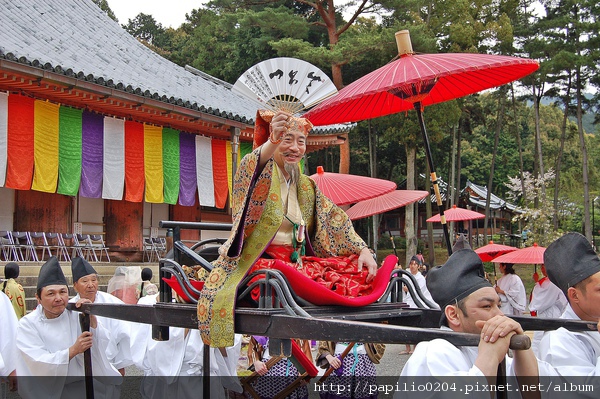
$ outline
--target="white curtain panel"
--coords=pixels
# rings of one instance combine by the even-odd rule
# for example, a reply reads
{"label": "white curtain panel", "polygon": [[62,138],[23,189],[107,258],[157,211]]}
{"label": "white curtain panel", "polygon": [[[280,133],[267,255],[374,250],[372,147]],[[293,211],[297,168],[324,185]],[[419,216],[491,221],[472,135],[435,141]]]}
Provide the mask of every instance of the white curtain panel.
{"label": "white curtain panel", "polygon": [[120,200],[123,198],[125,175],[125,158],[124,131],[125,121],[121,119],[110,117],[104,117],[104,124],[103,161],[103,178],[102,199]]}
{"label": "white curtain panel", "polygon": [[8,93],[4,92],[0,92],[0,187],[4,186],[6,177],[7,161],[7,133],[8,111]]}
{"label": "white curtain panel", "polygon": [[211,137],[196,136],[195,140],[196,152],[196,162],[197,182],[199,202],[201,206],[215,207],[213,172],[212,165],[212,158]]}

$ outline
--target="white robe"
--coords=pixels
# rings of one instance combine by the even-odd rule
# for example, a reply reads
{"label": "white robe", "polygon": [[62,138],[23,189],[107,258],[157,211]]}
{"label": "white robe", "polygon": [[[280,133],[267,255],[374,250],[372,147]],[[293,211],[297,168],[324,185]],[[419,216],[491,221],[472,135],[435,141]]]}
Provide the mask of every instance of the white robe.
{"label": "white robe", "polygon": [[[416,279],[419,288],[423,294],[425,298],[431,302],[436,305],[435,309],[440,309],[434,301],[426,285],[426,280],[424,276],[419,272],[415,273],[417,274],[411,275]],[[408,304],[412,308],[417,308],[417,306],[409,291],[409,292],[404,293],[404,302]],[[406,277],[409,285],[413,287],[413,282]],[[421,302],[423,302],[420,298],[416,298]],[[427,306],[424,302],[423,304],[423,305]]]}
{"label": "white robe", "polygon": [[[19,394],[23,399],[85,398],[84,365],[84,354],[78,354],[69,361],[69,347],[74,344],[78,336],[82,334],[79,319],[79,312],[66,310],[59,316],[53,319],[46,318],[42,308],[40,304],[35,310],[21,319],[18,327],[16,344],[20,355],[17,359],[17,374],[20,379],[18,386]],[[106,349],[110,338],[110,334],[99,321],[96,329],[90,329],[93,335],[93,343],[91,349],[92,367],[94,377],[94,391],[96,399],[118,397],[116,387],[122,383],[122,375],[111,365],[106,356]],[[21,379],[21,377],[47,377],[34,379]]]}
{"label": "white robe", "polygon": [[522,281],[518,275],[509,273],[497,280],[497,286],[501,288],[505,293],[499,295],[501,299],[501,309],[504,314],[508,316],[513,315],[522,315],[526,308],[526,301],[527,301],[525,288]]}
{"label": "white robe", "polygon": [[[531,301],[529,305],[529,310],[537,312],[537,317],[548,318],[559,318],[563,313],[568,303],[567,299],[561,290],[546,277],[537,282],[533,289]],[[544,331],[535,331],[533,337],[532,344],[532,348],[535,354],[539,357],[539,344],[544,334]]]}
{"label": "white robe", "polygon": [[[142,398],[170,398],[180,399],[198,397],[202,392],[203,378],[203,351],[204,345],[197,329],[189,330],[186,336],[184,328],[169,327],[169,341],[154,341],[147,332],[147,345],[142,366],[145,374],[141,389]],[[227,356],[224,357],[218,348],[211,348],[210,352],[211,398],[225,399],[225,388],[242,393],[242,389],[237,376],[237,363],[240,355],[242,335],[236,334],[234,346],[226,348]],[[151,300],[146,300],[143,304],[150,304]]]}
{"label": "white robe", "polygon": [[0,292],[0,381],[4,381],[7,376],[15,370],[16,365],[17,351],[15,344],[18,321],[11,302],[9,298],[2,292]]}
{"label": "white robe", "polygon": [[[107,355],[110,362],[118,369],[125,368],[134,364],[132,350],[132,344],[131,335],[133,330],[137,328],[140,324],[116,319],[98,316],[97,319],[100,320],[105,328],[110,331],[111,339],[107,348]],[[95,298],[94,303],[105,304],[103,303],[124,304],[124,302],[112,295],[106,293],[102,291],[98,291]],[[80,295],[78,294],[68,301],[74,303],[80,299]]]}
{"label": "white robe", "polygon": [[[478,347],[456,346],[443,339],[436,339],[431,341],[424,341],[418,344],[413,353],[406,363],[400,375],[399,384],[402,388],[405,382],[410,384],[411,377],[432,377],[428,379],[416,379],[417,384],[423,384],[427,382],[435,382],[438,377],[440,381],[455,382],[457,390],[465,387],[460,384],[486,384],[483,372],[474,364],[478,354]],[[394,396],[395,399],[408,398],[418,398],[441,397],[440,392],[431,391],[415,392],[397,391]],[[555,375],[555,372],[551,366],[539,361],[538,366],[540,375]],[[469,392],[468,398],[490,399],[490,392]],[[515,376],[512,359],[506,355],[506,376]],[[449,392],[450,397],[464,397],[465,392]],[[509,392],[508,397],[520,398],[519,392]],[[439,377],[462,377],[445,380]],[[450,331],[449,327],[440,327],[444,330]]]}
{"label": "white robe", "polygon": [[[600,376],[600,334],[598,331],[574,332],[569,331],[564,328],[560,328],[556,330],[545,332],[540,343],[539,352],[539,358],[549,363],[556,368],[557,372],[563,376],[579,376],[596,377]],[[581,320],[575,313],[569,304],[560,318],[566,319]],[[597,389],[594,393],[596,398],[600,389],[596,384]]]}

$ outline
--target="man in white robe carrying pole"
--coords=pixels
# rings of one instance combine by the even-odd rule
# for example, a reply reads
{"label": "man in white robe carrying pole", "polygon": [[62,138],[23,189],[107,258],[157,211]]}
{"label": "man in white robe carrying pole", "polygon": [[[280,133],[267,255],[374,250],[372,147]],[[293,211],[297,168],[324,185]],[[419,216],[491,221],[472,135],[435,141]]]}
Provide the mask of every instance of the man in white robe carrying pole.
{"label": "man in white robe carrying pole", "polygon": [[[422,381],[430,382],[449,377],[460,377],[449,381],[455,383],[476,383],[491,389],[495,387],[500,365],[506,360],[506,376],[516,376],[520,384],[524,377],[529,377],[527,383],[536,383],[539,373],[552,373],[551,367],[540,364],[538,370],[538,362],[531,349],[513,351],[513,359],[507,356],[511,335],[524,333],[519,323],[503,315],[500,309],[500,298],[490,283],[486,280],[483,265],[478,255],[470,249],[462,249],[452,254],[445,265],[436,267],[430,270],[427,277],[427,286],[433,298],[442,310],[441,329],[480,335],[479,347],[458,347],[443,339],[419,343],[404,367],[399,382],[400,387],[413,377],[426,377]],[[440,392],[410,392],[399,390],[394,398],[435,397],[462,397],[466,392],[445,392],[447,396],[440,396]],[[490,391],[471,391],[469,397],[490,399]],[[521,397],[521,392],[508,392],[509,397]]]}
{"label": "man in white robe carrying pole", "polygon": [[[85,397],[84,352],[90,348],[94,374],[94,393],[96,399],[114,398],[114,386],[121,384],[122,377],[106,358],[106,349],[111,335],[92,314],[90,321],[91,328],[89,332],[82,332],[79,319],[79,312],[67,310],[68,296],[68,288],[66,279],[56,257],[51,257],[41,268],[39,273],[36,296],[38,305],[36,309],[21,319],[18,326],[16,344],[19,353],[16,370],[20,380],[18,392],[23,399],[45,399],[72,398],[80,399]],[[83,303],[89,303],[89,299],[80,299],[75,306],[79,307]]]}
{"label": "man in white robe carrying pole", "polygon": [[[132,330],[137,329],[140,324],[98,316],[98,319],[102,322],[103,326],[109,330],[111,334],[111,339],[107,351],[107,356],[109,360],[122,375],[125,375],[125,368],[134,364],[132,352],[132,345],[131,338]],[[73,279],[73,285],[77,295],[70,300],[70,302],[76,302],[82,298],[86,298],[93,303],[104,303],[123,304],[124,302],[112,295],[98,290],[99,285],[97,272],[86,260],[80,257],[75,257],[72,261],[71,267]]]}
{"label": "man in white robe carrying pole", "polygon": [[[568,233],[558,239],[548,246],[544,254],[544,262],[549,279],[562,290],[569,302],[561,318],[566,319],[589,321],[600,326],[600,260],[590,243],[584,236],[578,233]],[[567,383],[574,382],[594,382],[594,392],[579,392],[580,397],[598,397],[600,369],[600,332],[572,332],[562,328],[545,333],[540,343],[539,351],[540,359],[544,360],[553,365],[561,376],[570,378],[566,378]],[[586,377],[581,379],[576,377]]]}

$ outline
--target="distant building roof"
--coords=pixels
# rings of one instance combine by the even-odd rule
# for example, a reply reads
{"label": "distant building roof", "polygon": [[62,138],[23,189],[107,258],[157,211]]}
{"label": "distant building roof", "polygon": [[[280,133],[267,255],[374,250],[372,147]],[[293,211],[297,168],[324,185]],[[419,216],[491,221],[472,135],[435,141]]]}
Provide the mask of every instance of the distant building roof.
{"label": "distant building roof", "polygon": [[[478,185],[469,181],[467,181],[465,189],[462,190],[468,192],[468,203],[484,208],[486,207],[487,192],[488,193],[487,187]],[[492,193],[490,197],[490,208],[494,210],[503,209],[509,210],[513,212],[521,213],[522,212],[519,207],[504,200],[497,196]]]}

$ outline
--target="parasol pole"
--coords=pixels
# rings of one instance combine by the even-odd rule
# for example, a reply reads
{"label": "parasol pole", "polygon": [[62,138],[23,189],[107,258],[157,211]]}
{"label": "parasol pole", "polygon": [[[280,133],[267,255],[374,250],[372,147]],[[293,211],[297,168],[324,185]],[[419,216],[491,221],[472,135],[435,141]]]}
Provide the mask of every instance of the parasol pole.
{"label": "parasol pole", "polygon": [[429,166],[431,180],[435,194],[438,207],[445,240],[447,247],[448,255],[452,255],[452,248],[450,242],[449,232],[444,213],[444,207],[439,188],[438,179],[436,174],[429,141],[422,113],[422,106],[420,102],[415,102],[414,107],[417,113],[418,122],[420,127],[425,147],[426,156]]}
{"label": "parasol pole", "polygon": [[[398,90],[390,91],[390,93],[412,103],[417,113],[418,121],[425,146],[426,157],[429,165],[431,182],[435,193],[445,240],[448,252],[448,255],[452,255],[452,250],[448,228],[444,212],[444,207],[439,190],[438,179],[436,174],[428,136],[423,117],[421,100],[429,95],[429,93],[437,81],[435,78],[434,80],[413,84],[402,90]],[[407,56],[414,54],[408,30],[403,30],[395,33],[396,43],[399,57]]]}

